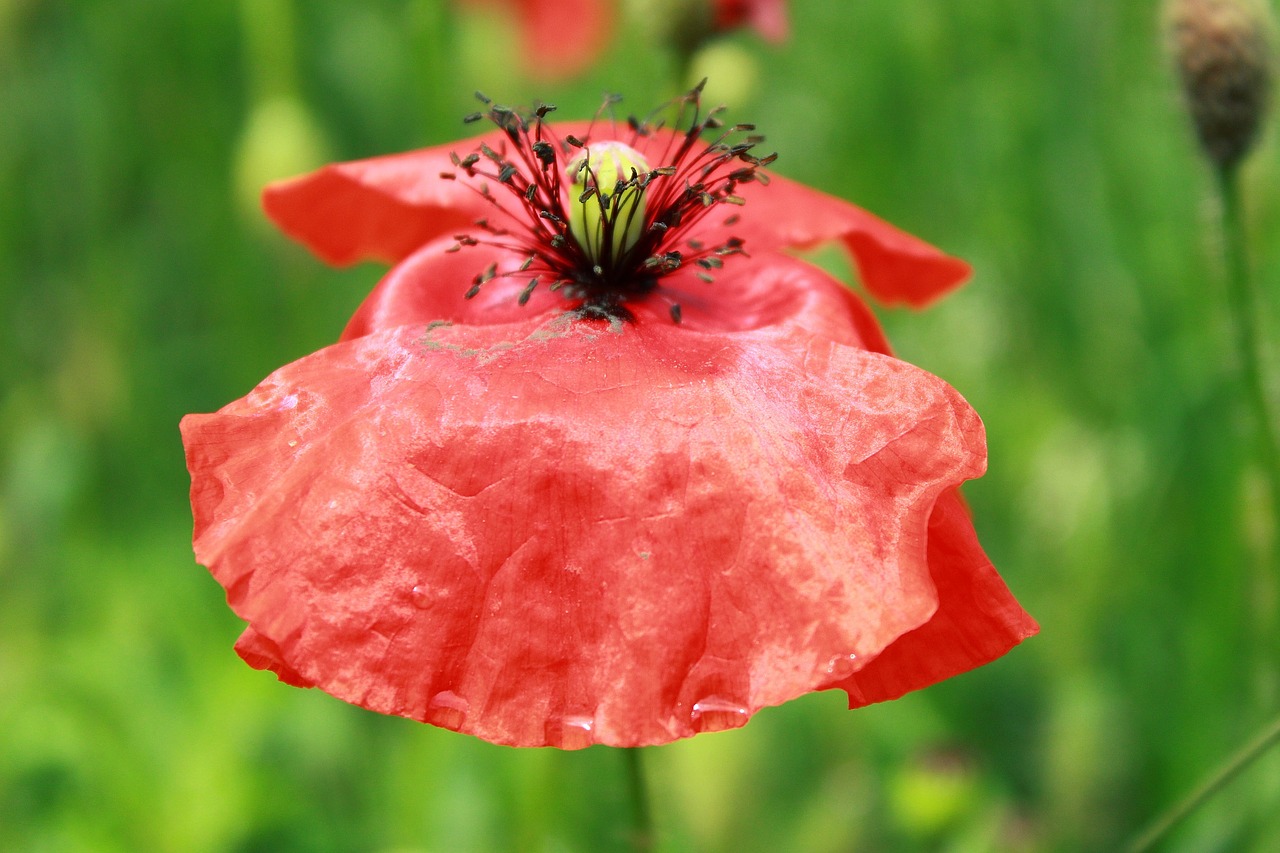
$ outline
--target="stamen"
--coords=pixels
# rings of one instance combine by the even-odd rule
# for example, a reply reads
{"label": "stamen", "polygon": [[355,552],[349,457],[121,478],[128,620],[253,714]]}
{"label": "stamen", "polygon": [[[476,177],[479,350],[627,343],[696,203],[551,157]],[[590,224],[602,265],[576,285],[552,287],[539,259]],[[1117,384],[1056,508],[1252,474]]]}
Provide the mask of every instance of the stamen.
{"label": "stamen", "polygon": [[[449,155],[456,172],[441,172],[442,180],[470,179],[467,185],[499,211],[510,227],[501,227],[483,219],[475,225],[484,236],[458,235],[450,252],[481,243],[517,253],[524,258],[519,267],[498,273],[495,264],[476,277],[466,295],[473,298],[484,283],[498,276],[535,274],[519,292],[518,303],[525,305],[541,281],[551,281],[547,288],[577,302],[576,314],[583,318],[633,319],[625,303],[646,298],[660,288],[662,279],[693,263],[696,277],[712,282],[711,271],[723,268],[723,257],[745,254],[742,241],[734,237],[710,246],[690,235],[709,211],[722,204],[741,206],[745,200],[735,192],[739,185],[754,182],[766,185],[769,177],[758,169],[773,162],[777,154],[761,158],[750,153],[763,139],[751,124],[726,125],[720,118],[724,106],[702,112],[702,82],[679,100],[674,131],[667,131],[662,109],[642,119],[631,115],[620,125],[612,110],[620,98],[608,95],[584,135],[560,137],[542,120],[557,108],[539,102],[529,114],[496,104],[479,92],[475,94],[487,109],[464,120],[490,119],[508,141],[496,149],[484,142],[464,157]],[[499,204],[488,183],[510,192],[515,205]],[[668,306],[673,323],[682,321],[679,303]],[[740,220],[736,212],[721,221],[730,228]],[[720,131],[708,142],[701,138],[707,131]],[[667,134],[664,143],[654,141],[659,131]]]}

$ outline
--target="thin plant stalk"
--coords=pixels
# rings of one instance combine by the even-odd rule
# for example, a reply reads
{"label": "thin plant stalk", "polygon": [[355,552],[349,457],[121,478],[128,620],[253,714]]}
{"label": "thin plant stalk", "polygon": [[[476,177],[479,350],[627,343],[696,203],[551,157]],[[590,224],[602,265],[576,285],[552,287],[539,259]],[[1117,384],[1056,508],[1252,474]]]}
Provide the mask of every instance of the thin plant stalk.
{"label": "thin plant stalk", "polygon": [[624,757],[631,811],[630,842],[635,853],[652,853],[656,848],[648,786],[644,768],[643,753],[641,748],[626,748],[621,750]]}
{"label": "thin plant stalk", "polygon": [[1277,717],[1251,741],[1231,757],[1193,791],[1158,818],[1125,849],[1130,853],[1144,853],[1152,849],[1176,827],[1202,805],[1225,788],[1237,776],[1280,740],[1280,717]]}
{"label": "thin plant stalk", "polygon": [[1258,447],[1269,486],[1273,532],[1280,509],[1280,433],[1275,411],[1266,383],[1262,328],[1265,314],[1258,289],[1250,273],[1242,215],[1237,165],[1233,163],[1222,165],[1215,171],[1221,200],[1223,249],[1229,302],[1233,322],[1242,378],[1258,437]]}

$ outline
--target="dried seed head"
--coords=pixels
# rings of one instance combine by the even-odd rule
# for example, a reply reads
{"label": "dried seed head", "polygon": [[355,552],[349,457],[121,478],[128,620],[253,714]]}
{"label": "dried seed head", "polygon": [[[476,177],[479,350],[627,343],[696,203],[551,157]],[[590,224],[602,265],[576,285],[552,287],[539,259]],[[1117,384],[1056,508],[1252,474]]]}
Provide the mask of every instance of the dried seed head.
{"label": "dried seed head", "polygon": [[1195,126],[1204,149],[1213,162],[1224,169],[1234,166],[1252,146],[1266,110],[1272,75],[1271,18],[1265,0],[1167,0],[1166,15],[1172,51]]}

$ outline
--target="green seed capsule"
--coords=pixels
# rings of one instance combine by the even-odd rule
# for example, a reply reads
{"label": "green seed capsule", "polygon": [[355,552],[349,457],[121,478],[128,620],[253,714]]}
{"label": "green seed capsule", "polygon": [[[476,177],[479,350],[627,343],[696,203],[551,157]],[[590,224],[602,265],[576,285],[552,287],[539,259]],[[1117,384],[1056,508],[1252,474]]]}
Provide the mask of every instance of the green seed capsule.
{"label": "green seed capsule", "polygon": [[570,204],[570,233],[590,258],[598,265],[608,267],[624,255],[639,239],[645,229],[645,189],[641,186],[649,171],[649,165],[637,151],[621,142],[608,141],[593,144],[569,163],[568,172],[572,180]]}

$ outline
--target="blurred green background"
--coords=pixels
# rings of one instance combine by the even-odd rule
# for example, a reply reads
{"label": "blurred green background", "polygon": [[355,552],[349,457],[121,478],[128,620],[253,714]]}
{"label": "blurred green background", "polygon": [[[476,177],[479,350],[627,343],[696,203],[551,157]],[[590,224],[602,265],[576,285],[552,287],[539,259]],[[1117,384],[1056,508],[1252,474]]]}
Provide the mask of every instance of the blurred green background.
{"label": "blurred green background", "polygon": [[[993,665],[892,703],[848,713],[841,693],[817,694],[759,714],[746,728],[648,751],[662,851],[1059,851],[1115,848],[1274,715],[1277,699],[1276,576],[1257,567],[1275,535],[1259,504],[1215,253],[1213,199],[1161,47],[1156,0],[793,1],[791,41],[773,48],[748,31],[721,38],[694,65],[712,75],[710,99],[732,101],[731,119],[757,122],[781,156],[775,170],[849,199],[975,264],[970,285],[924,313],[878,310],[902,356],[947,378],[982,412],[990,433],[990,473],[966,489],[986,548],[1043,633]],[[381,269],[329,270],[271,231],[255,207],[264,180],[344,160],[458,139],[477,87],[507,103],[556,102],[565,117],[589,115],[607,89],[640,111],[678,92],[674,57],[639,24],[627,23],[592,70],[570,82],[531,81],[509,57],[517,39],[502,16],[460,12],[438,0],[167,2],[163,0],[0,0],[0,722],[0,851],[584,851],[620,849],[628,809],[617,751],[510,750],[283,686],[243,665],[230,649],[240,629],[219,588],[193,561],[179,418],[238,398],[274,368],[332,342]],[[1175,833],[1165,850],[1280,850],[1280,761],[1270,755]],[[1270,133],[1244,173],[1256,265],[1275,302],[1280,278],[1280,157]]]}

